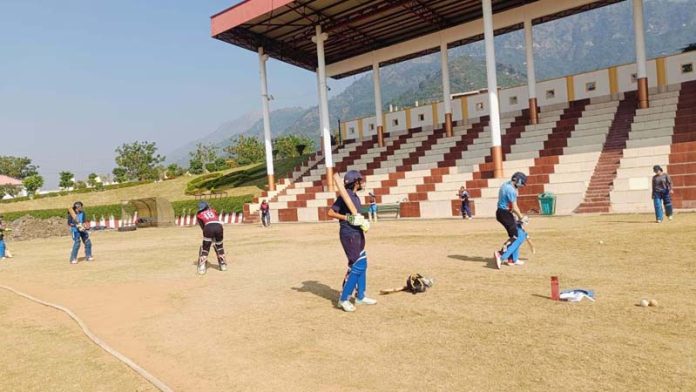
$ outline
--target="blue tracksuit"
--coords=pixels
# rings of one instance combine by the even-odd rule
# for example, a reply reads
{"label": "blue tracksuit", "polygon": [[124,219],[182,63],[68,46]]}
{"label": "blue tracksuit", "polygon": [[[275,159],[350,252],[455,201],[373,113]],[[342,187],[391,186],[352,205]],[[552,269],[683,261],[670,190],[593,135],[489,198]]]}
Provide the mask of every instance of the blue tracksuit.
{"label": "blue tracksuit", "polygon": [[[340,221],[339,237],[348,261],[348,269],[343,282],[343,288],[340,301],[346,301],[357,288],[357,299],[363,299],[365,294],[366,280],[367,258],[365,249],[365,237],[364,233],[360,227],[353,226],[345,221]],[[331,208],[336,212],[343,215],[350,214],[350,211],[341,197],[339,197]],[[351,190],[347,190],[352,201],[357,210],[360,211],[362,206],[359,197]]]}
{"label": "blue tracksuit", "polygon": [[519,253],[521,245],[525,242],[528,236],[526,232],[523,227],[522,223],[518,222],[517,225],[517,234],[516,238],[507,248],[501,255],[501,260],[510,260],[514,262],[517,262],[519,258]]}
{"label": "blue tracksuit", "polygon": [[72,235],[73,243],[72,252],[71,250],[70,260],[76,260],[77,258],[81,243],[84,242],[85,248],[85,254],[87,258],[92,257],[92,246],[91,241],[89,238],[89,233],[85,231],[79,231],[77,227],[77,223],[84,224],[86,215],[84,211],[80,211],[82,212],[76,214],[77,218],[77,221],[73,220],[69,213],[68,216],[68,224],[70,227]]}

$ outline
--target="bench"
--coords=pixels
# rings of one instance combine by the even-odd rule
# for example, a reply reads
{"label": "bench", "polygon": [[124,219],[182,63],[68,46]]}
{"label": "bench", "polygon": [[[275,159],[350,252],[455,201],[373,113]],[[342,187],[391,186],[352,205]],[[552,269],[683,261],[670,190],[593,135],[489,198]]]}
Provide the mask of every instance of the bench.
{"label": "bench", "polygon": [[[384,213],[394,213],[397,220],[400,216],[400,203],[394,203],[392,204],[379,204],[377,214],[378,218]],[[365,216],[369,218],[369,206],[362,206],[360,213]]]}

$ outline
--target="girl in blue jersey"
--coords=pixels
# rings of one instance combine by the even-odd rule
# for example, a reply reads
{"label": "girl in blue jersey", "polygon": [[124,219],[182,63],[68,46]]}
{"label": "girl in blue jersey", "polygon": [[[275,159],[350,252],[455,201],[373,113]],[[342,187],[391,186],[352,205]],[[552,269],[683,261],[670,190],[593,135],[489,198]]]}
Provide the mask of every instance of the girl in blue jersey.
{"label": "girl in blue jersey", "polygon": [[[500,188],[496,216],[496,220],[501,223],[507,232],[508,238],[499,251],[494,252],[496,266],[499,270],[503,259],[507,261],[516,248],[510,246],[514,244],[518,245],[525,240],[517,242],[518,238],[518,229],[517,220],[523,221],[527,219],[521,213],[517,204],[518,189],[525,186],[527,181],[527,176],[523,173],[517,172],[512,176],[511,181],[504,182]],[[522,264],[521,260],[517,260],[514,264]],[[515,219],[515,214],[518,219]]]}

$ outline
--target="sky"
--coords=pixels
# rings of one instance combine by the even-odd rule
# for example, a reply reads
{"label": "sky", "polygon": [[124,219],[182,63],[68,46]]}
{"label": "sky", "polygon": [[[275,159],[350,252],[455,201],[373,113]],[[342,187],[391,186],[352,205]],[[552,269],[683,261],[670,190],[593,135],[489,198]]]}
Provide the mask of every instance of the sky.
{"label": "sky", "polygon": [[[140,140],[154,141],[163,155],[189,141],[214,131],[221,123],[232,120],[250,111],[260,111],[260,92],[257,54],[210,38],[210,16],[235,4],[238,0],[122,0],[116,1],[60,0],[0,0],[0,155],[28,156],[34,160],[46,181],[45,189],[56,188],[59,171],[73,171],[80,180],[92,172],[109,173],[114,166],[114,149],[122,143]],[[316,77],[313,73],[271,59],[268,64],[269,87],[274,107],[309,106],[317,103]],[[329,82],[332,95],[341,92],[353,79]]]}

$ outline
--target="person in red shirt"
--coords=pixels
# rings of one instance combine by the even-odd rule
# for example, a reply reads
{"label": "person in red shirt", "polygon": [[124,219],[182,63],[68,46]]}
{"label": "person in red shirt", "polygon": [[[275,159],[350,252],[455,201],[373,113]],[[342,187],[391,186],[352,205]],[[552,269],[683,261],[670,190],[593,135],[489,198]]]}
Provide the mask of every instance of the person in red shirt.
{"label": "person in red shirt", "polygon": [[223,226],[219,219],[218,212],[209,206],[207,202],[201,201],[198,205],[197,221],[203,231],[203,240],[202,245],[199,251],[198,270],[198,274],[202,275],[206,273],[207,269],[207,260],[211,246],[214,241],[214,248],[217,255],[220,271],[226,271],[227,267],[223,245]]}

